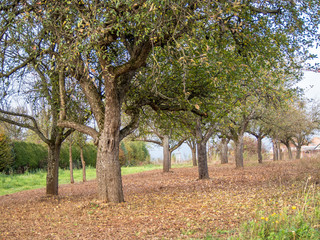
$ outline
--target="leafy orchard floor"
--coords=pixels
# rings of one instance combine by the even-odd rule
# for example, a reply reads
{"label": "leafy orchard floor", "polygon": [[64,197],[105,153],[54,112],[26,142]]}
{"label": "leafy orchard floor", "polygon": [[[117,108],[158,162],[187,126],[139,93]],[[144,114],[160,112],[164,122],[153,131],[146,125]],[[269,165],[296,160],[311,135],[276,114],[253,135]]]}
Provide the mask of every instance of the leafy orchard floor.
{"label": "leafy orchard floor", "polygon": [[156,170],[123,176],[124,190],[126,202],[121,204],[106,204],[96,200],[96,181],[64,185],[60,187],[60,197],[53,198],[45,197],[45,189],[39,189],[26,191],[0,197],[0,239],[191,239],[201,239],[210,236],[226,238],[244,222],[272,214],[285,208],[289,209],[288,214],[293,214],[300,208],[305,207],[304,196],[307,186],[313,186],[319,193],[320,160],[290,161],[268,162],[261,165],[248,166],[243,169],[235,169],[233,165],[213,165],[209,167],[210,180],[197,180],[197,168],[186,168],[174,169],[173,172],[164,174],[161,170]]}

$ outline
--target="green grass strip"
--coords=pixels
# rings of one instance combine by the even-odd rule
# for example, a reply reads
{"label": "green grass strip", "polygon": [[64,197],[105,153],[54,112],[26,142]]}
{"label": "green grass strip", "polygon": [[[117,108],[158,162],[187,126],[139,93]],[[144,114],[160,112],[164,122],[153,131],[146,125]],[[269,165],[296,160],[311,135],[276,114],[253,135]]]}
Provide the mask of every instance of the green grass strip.
{"label": "green grass strip", "polygon": [[[42,188],[46,186],[46,171],[40,170],[33,173],[28,172],[24,174],[13,174],[7,175],[0,172],[0,196],[26,190]],[[122,175],[132,174],[157,169],[162,169],[161,165],[148,164],[148,165],[125,167],[121,167]],[[59,184],[66,184],[70,183],[70,174],[69,170],[59,169]],[[96,178],[96,169],[91,167],[87,167],[86,172],[86,176],[87,180],[91,180]],[[82,169],[74,169],[74,182],[82,182]],[[190,167],[190,164],[181,164],[177,165],[173,165],[172,168],[181,167]]]}

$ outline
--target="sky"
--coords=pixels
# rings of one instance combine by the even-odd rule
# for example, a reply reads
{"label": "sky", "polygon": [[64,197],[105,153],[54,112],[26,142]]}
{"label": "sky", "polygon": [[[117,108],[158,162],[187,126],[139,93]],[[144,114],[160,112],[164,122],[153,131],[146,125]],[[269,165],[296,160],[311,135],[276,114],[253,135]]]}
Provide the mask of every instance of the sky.
{"label": "sky", "polygon": [[304,89],[304,93],[307,98],[311,98],[320,101],[320,73],[313,72],[309,71],[304,71],[304,73],[303,80],[298,83],[297,86]]}

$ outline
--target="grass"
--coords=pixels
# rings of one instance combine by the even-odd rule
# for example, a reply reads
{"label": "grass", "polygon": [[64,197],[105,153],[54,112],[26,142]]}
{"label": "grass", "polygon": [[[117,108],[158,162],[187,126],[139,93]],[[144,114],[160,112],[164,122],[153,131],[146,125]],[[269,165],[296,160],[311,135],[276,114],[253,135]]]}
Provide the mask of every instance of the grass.
{"label": "grass", "polygon": [[276,205],[279,203],[276,200],[272,205],[275,207],[271,210],[272,214],[269,214],[263,210],[266,206],[259,206],[256,216],[253,220],[243,223],[239,229],[227,230],[219,230],[212,234],[208,234],[205,239],[210,240],[226,239],[231,240],[280,240],[316,240],[320,239],[320,193],[316,184],[308,184],[308,178],[306,183],[301,185],[303,190],[297,193],[297,195],[293,197],[295,199],[294,204],[288,202],[279,209]]}
{"label": "grass", "polygon": [[[46,171],[40,170],[32,173],[28,172],[24,174],[13,174],[7,175],[0,172],[0,196],[17,192],[33,189],[42,188],[46,186]],[[132,174],[162,168],[162,165],[157,165],[150,164],[146,165],[127,167],[122,167],[122,175]],[[70,174],[69,170],[59,169],[59,184],[66,184],[70,183]],[[86,167],[86,176],[87,180],[91,180],[96,178],[96,169],[91,167]],[[79,182],[82,181],[82,169],[74,169],[73,173],[75,182]],[[177,167],[185,167],[192,166],[189,164],[179,164],[171,166],[174,168]]]}

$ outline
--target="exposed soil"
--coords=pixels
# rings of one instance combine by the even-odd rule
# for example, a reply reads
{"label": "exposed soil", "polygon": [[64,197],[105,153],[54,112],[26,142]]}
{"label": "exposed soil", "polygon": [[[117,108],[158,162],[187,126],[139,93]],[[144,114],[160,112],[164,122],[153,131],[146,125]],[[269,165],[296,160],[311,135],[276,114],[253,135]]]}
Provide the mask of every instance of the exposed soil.
{"label": "exposed soil", "polygon": [[233,165],[214,165],[209,167],[210,180],[197,180],[197,168],[174,169],[171,173],[164,174],[159,170],[124,176],[123,180],[125,197],[126,202],[121,204],[109,204],[96,201],[96,181],[64,185],[59,188],[59,197],[45,197],[45,189],[30,190],[0,197],[0,239],[147,239],[178,239],[203,238],[210,234],[224,238],[223,232],[216,230],[228,230],[235,229],[242,223],[257,217],[257,211],[271,212],[276,208],[297,204],[298,198],[306,183],[318,183],[319,171],[307,162],[293,161],[295,162],[271,162],[236,170]]}

